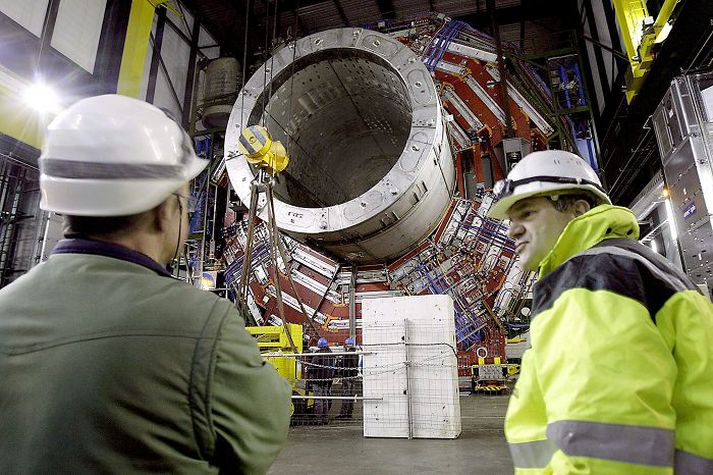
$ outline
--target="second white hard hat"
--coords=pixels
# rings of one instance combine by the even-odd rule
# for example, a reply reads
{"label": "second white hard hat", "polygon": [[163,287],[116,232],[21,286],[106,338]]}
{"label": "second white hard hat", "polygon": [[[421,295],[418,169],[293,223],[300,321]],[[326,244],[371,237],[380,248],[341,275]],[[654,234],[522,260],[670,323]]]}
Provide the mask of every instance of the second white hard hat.
{"label": "second white hard hat", "polygon": [[182,127],[160,109],[143,101],[119,95],[105,95],[82,99],[62,112],[49,124],[39,162],[40,166],[41,209],[69,215],[105,217],[136,214],[153,208],[158,205],[185,183],[198,176],[209,162],[196,157],[191,140]]}
{"label": "second white hard hat", "polygon": [[507,212],[516,202],[532,196],[563,194],[568,191],[584,190],[597,198],[600,204],[611,204],[610,199],[604,190],[596,173],[585,161],[578,156],[570,152],[559,150],[545,150],[531,153],[524,157],[509,173],[507,179],[497,182],[494,189],[496,195],[494,204],[487,213],[489,217],[500,219],[507,219]]}

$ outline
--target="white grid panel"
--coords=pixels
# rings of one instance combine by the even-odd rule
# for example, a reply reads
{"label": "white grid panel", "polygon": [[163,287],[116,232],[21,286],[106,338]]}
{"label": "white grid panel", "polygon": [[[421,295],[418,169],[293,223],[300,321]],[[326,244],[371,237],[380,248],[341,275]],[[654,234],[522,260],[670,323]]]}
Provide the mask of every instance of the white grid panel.
{"label": "white grid panel", "polygon": [[[362,332],[366,350],[375,352],[373,355],[364,355],[363,390],[365,398],[384,398],[376,401],[364,400],[364,437],[409,437],[409,427],[406,364],[406,346],[401,343],[404,336],[404,321],[394,321],[389,323],[381,321],[368,321],[365,325],[363,312],[362,321],[363,325]],[[364,302],[363,307],[371,307],[369,303],[377,300]]]}
{"label": "white grid panel", "polygon": [[[366,300],[362,306],[363,348],[368,352],[364,359],[364,436],[371,437],[455,438],[461,433],[461,429],[454,319],[452,299],[446,295],[429,295]],[[382,398],[375,401],[368,398]]]}

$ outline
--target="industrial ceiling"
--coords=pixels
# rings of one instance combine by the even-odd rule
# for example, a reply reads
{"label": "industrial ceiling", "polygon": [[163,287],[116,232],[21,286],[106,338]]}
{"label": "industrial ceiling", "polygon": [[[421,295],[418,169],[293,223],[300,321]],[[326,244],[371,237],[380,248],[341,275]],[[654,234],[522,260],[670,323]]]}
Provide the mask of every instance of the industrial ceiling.
{"label": "industrial ceiling", "polygon": [[[246,62],[248,67],[258,65],[266,59],[273,40],[305,36],[315,32],[343,26],[377,26],[379,22],[414,18],[436,12],[464,21],[476,28],[489,32],[493,21],[499,25],[502,39],[532,50],[557,50],[558,33],[568,30],[578,31],[581,42],[592,40],[581,35],[582,14],[577,7],[578,2],[563,0],[471,0],[315,0],[185,0],[188,6],[215,36],[224,54],[231,54]],[[686,0],[681,4],[676,22],[684,27],[673,28],[639,96],[629,105],[623,95],[624,77],[618,78],[597,121],[600,156],[605,183],[612,189],[612,197],[618,204],[629,205],[660,167],[660,159],[653,134],[649,131],[648,120],[672,78],[682,71],[709,65],[711,52],[713,2],[702,0]]]}
{"label": "industrial ceiling", "polygon": [[[463,1],[459,0],[282,0],[246,0],[238,2],[227,0],[189,0],[185,2],[218,39],[221,45],[226,49],[242,53],[246,38],[249,51],[254,52],[263,49],[267,39],[291,35],[302,36],[327,29],[348,26],[356,27],[374,25],[381,21],[410,19],[436,12],[464,21],[476,28],[489,28],[491,23],[486,0]],[[511,24],[554,17],[570,21],[577,18],[574,2],[563,0],[493,0],[495,19],[499,25]]]}

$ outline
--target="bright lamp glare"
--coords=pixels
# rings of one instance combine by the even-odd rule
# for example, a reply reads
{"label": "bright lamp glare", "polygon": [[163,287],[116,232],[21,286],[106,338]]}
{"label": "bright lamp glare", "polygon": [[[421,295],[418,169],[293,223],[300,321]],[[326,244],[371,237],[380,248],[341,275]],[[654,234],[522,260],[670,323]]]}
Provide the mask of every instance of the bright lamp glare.
{"label": "bright lamp glare", "polygon": [[27,106],[42,114],[49,113],[57,113],[60,109],[59,99],[55,91],[50,87],[45,84],[38,82],[27,87],[23,94],[23,98]]}

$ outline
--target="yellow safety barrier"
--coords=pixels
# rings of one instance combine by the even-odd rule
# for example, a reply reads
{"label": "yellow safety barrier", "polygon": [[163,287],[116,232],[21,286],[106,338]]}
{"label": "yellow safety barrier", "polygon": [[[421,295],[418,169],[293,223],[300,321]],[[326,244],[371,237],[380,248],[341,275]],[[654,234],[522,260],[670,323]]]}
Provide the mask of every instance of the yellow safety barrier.
{"label": "yellow safety barrier", "polygon": [[[255,337],[261,353],[293,353],[295,352],[291,345],[284,326],[249,326],[245,329]],[[296,382],[301,379],[301,371],[297,364],[297,358],[293,357],[265,356],[264,359],[275,367],[278,373],[287,380],[294,386]],[[303,341],[302,336],[303,330],[301,325],[288,323],[286,324],[296,348],[296,353],[302,353],[303,347]]]}

